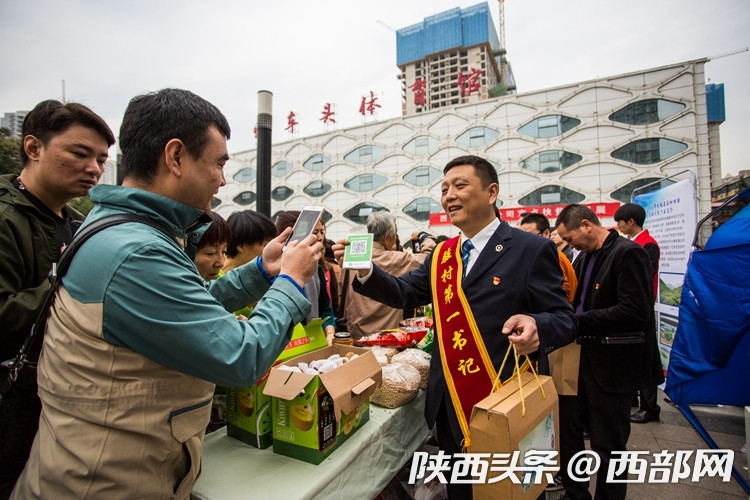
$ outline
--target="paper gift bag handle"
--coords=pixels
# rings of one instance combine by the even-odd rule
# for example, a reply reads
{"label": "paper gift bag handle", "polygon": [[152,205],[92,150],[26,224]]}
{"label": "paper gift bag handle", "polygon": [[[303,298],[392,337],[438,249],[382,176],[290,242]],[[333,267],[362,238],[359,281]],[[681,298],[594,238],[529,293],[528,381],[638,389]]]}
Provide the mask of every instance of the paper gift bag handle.
{"label": "paper gift bag handle", "polygon": [[[539,387],[543,398],[547,398],[546,397],[542,384],[534,367],[534,363],[529,359],[528,355],[524,355],[524,363],[519,368],[519,356],[516,345],[511,342],[498,371],[493,386],[492,392],[496,391],[504,384],[514,379],[518,379],[520,396],[522,409],[522,416],[525,416],[526,411],[525,404],[525,399],[523,393],[523,385],[521,381],[521,374],[527,370],[532,372]],[[512,349],[514,354],[515,364],[513,375],[504,382],[501,379],[501,374]]]}

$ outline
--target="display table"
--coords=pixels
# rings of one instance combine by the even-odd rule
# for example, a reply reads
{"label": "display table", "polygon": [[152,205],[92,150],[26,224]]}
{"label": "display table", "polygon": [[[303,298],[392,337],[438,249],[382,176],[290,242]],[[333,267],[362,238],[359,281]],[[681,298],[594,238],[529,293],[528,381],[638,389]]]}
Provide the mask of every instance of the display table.
{"label": "display table", "polygon": [[371,405],[370,420],[318,466],[273,453],[272,447],[262,451],[227,435],[224,428],[205,436],[202,472],[191,498],[205,500],[225,500],[255,498],[301,499],[340,498],[372,499],[378,495],[424,440],[429,433],[424,418],[425,392],[421,391],[415,399],[398,408],[388,409]]}

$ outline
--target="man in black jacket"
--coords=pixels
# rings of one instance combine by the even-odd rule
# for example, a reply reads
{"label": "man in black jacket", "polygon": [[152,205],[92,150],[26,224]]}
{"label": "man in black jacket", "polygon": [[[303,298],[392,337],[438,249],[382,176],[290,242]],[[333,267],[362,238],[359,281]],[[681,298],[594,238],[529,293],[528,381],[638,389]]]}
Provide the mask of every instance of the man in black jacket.
{"label": "man in black jacket", "polygon": [[[567,498],[591,499],[587,482],[575,482],[567,473],[568,462],[575,454],[585,449],[582,432],[583,423],[588,421],[591,447],[601,458],[596,487],[595,498],[626,499],[626,483],[606,481],[613,452],[625,450],[630,431],[630,410],[632,398],[636,390],[642,387],[646,364],[646,342],[656,342],[651,310],[652,306],[651,294],[652,274],[648,254],[636,243],[620,236],[617,231],[604,228],[592,210],[582,205],[573,204],[566,207],[559,215],[555,224],[559,234],[568,244],[582,252],[575,263],[578,285],[573,303],[578,321],[578,340],[582,345],[577,397],[560,399],[560,422],[561,468]],[[614,474],[615,480],[622,480],[626,474]]]}
{"label": "man in black jacket", "polygon": [[[23,121],[20,155],[23,167],[21,173],[0,176],[0,326],[0,362],[13,358],[18,353],[45,301],[50,285],[48,277],[53,263],[58,261],[62,250],[71,240],[83,216],[67,204],[74,198],[85,195],[100,180],[110,147],[115,143],[115,136],[104,120],[87,107],[78,103],[62,103],[54,99],[38,103]],[[21,378],[32,377],[27,383],[32,386],[24,395],[25,408],[14,407],[15,412],[0,417],[0,440],[3,445],[0,454],[0,499],[7,498],[24,466],[37,429],[41,404],[36,395],[36,376],[34,370],[23,370]]]}

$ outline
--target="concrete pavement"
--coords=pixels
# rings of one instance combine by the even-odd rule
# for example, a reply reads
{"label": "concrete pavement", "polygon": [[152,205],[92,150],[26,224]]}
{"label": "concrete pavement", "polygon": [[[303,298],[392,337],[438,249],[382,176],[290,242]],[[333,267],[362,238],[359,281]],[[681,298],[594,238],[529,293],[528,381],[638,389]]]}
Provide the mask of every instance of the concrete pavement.
{"label": "concrete pavement", "polygon": [[[649,463],[653,463],[653,454],[666,450],[671,451],[709,449],[704,441],[676,407],[664,401],[666,397],[660,390],[659,401],[661,409],[661,421],[631,425],[631,433],[627,447],[628,451],[648,451],[646,457]],[[679,500],[750,499],[733,477],[729,482],[724,482],[719,478],[704,477],[697,482],[682,480],[674,484],[628,484],[627,499],[632,500]],[[748,461],[746,455],[741,451],[746,442],[744,408],[732,407],[692,407],[694,412],[719,447],[734,450],[734,465],[748,478]],[[547,500],[555,500],[561,497],[563,492],[546,494]],[[595,482],[591,482],[591,490],[593,493]],[[692,458],[688,463],[693,464]]]}

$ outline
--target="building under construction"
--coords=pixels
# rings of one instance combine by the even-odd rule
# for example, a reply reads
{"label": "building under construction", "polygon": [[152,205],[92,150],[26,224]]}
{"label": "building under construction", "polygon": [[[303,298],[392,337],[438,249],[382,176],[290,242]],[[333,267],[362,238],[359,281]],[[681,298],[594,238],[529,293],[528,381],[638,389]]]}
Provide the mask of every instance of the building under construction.
{"label": "building under construction", "polygon": [[399,68],[402,94],[402,114],[406,116],[434,109],[479,101],[515,92],[515,84],[510,66],[506,60],[503,31],[502,6],[500,1],[500,37],[496,31],[488,4],[482,3],[464,9],[456,8],[424,18],[422,22],[397,30],[397,64]]}

